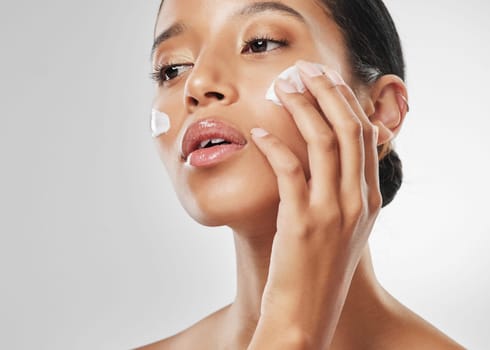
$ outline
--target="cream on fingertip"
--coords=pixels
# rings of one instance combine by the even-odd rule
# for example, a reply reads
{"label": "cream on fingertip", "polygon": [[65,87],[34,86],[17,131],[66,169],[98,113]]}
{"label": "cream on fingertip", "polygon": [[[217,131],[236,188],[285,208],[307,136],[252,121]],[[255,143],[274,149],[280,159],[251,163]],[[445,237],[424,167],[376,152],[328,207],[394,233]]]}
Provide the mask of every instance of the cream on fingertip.
{"label": "cream on fingertip", "polygon": [[155,138],[163,134],[167,133],[170,129],[170,120],[169,116],[165,113],[161,111],[154,109],[152,109],[151,114],[151,125],[152,137]]}

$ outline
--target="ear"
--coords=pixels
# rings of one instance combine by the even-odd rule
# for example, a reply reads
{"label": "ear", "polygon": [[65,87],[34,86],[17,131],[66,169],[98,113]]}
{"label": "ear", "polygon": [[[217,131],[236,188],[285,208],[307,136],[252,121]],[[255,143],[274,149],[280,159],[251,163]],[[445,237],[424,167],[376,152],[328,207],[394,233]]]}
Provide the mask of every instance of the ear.
{"label": "ear", "polygon": [[394,138],[398,133],[403,123],[405,117],[409,109],[407,91],[405,84],[401,78],[392,74],[381,76],[371,87],[370,95],[372,104],[370,109],[372,113],[369,117],[372,123],[378,126],[379,130],[378,145],[386,144]]}

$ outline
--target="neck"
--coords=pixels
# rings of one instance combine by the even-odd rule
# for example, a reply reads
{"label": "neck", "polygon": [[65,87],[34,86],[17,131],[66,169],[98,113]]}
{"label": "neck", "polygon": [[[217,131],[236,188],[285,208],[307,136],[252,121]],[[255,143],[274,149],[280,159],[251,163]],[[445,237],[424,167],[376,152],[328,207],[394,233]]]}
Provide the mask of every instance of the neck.
{"label": "neck", "polygon": [[234,236],[237,264],[237,292],[235,302],[236,307],[242,314],[246,315],[254,320],[258,320],[260,313],[261,300],[263,291],[267,280],[270,260],[273,237],[269,236],[245,238],[235,233]]}
{"label": "neck", "polygon": [[[234,237],[236,253],[237,271],[237,289],[235,301],[229,308],[227,327],[231,327],[229,334],[234,336],[232,342],[236,344],[248,344],[255,330],[260,314],[262,294],[267,280],[273,239],[273,235],[268,234],[260,235],[243,235],[234,230]],[[350,346],[356,345],[356,338],[365,339],[376,334],[366,334],[370,331],[370,325],[375,319],[379,319],[386,315],[388,304],[391,299],[384,289],[380,286],[374,274],[369,248],[366,246],[353,278],[336,332],[332,349],[353,348]],[[236,346],[237,349],[242,347]]]}

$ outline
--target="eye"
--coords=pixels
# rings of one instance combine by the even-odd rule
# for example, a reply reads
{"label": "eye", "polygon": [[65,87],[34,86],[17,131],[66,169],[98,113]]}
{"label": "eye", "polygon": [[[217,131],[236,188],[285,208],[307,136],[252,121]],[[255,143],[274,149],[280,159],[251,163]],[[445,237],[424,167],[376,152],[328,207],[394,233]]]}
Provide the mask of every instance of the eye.
{"label": "eye", "polygon": [[192,64],[166,64],[155,68],[155,71],[151,74],[151,78],[160,84],[170,81],[176,78],[183,73],[191,68]]}
{"label": "eye", "polygon": [[189,69],[189,65],[184,65],[180,64],[182,65],[172,65],[165,67],[161,70],[164,75],[164,80],[168,81],[173,79],[180,75],[183,71],[184,72]]}
{"label": "eye", "polygon": [[275,50],[288,45],[288,40],[277,40],[272,38],[264,37],[257,37],[250,40],[245,41],[242,49],[242,53],[261,53]]}

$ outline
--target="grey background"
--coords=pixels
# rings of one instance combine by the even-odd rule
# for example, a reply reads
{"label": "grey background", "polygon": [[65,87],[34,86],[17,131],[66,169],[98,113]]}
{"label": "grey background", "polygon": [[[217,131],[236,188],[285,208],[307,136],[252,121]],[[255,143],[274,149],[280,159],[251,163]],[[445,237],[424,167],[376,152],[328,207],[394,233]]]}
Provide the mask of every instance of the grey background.
{"label": "grey background", "polygon": [[[157,155],[149,129],[149,113],[154,91],[148,76],[150,71],[149,52],[158,1],[56,1],[0,2],[0,349],[127,349],[152,342],[179,331],[233,300],[235,275],[232,235],[226,228],[204,228],[191,221],[180,206]],[[490,312],[489,250],[489,126],[490,30],[488,1],[389,1],[388,5],[396,21],[406,53],[409,91],[412,109],[396,144],[405,166],[406,181],[396,200],[382,212],[371,239],[375,269],[383,285],[405,304],[472,350],[490,347],[487,316]]]}

